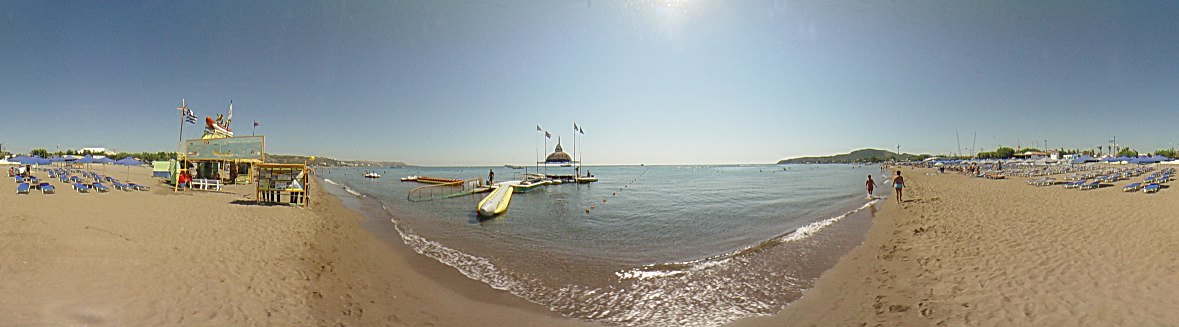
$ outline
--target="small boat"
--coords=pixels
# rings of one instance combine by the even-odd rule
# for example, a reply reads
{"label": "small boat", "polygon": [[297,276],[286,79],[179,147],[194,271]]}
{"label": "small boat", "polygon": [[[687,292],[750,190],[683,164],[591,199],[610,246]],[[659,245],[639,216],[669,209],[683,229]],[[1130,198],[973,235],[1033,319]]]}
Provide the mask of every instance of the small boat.
{"label": "small boat", "polygon": [[504,182],[496,184],[495,190],[478,203],[477,214],[483,217],[491,217],[502,214],[507,211],[510,204],[514,186],[520,182]]}
{"label": "small boat", "polygon": [[217,124],[215,120],[211,117],[206,117],[206,130],[210,131],[218,135],[224,135],[229,137],[233,137],[233,132],[228,127]]}
{"label": "small boat", "polygon": [[410,176],[404,177],[400,179],[402,182],[406,182],[417,181],[417,179],[420,177],[415,175],[414,176]]}
{"label": "small boat", "polygon": [[525,168],[521,166],[511,165],[504,165],[505,168],[516,169],[516,170],[520,169],[524,169]]}
{"label": "small boat", "polygon": [[377,179],[381,178],[381,175],[374,172],[368,172],[370,173],[365,173],[363,176],[364,178]]}
{"label": "small boat", "polygon": [[597,182],[599,178],[593,177],[579,177],[575,179],[577,183],[581,183],[581,184]]}
{"label": "small boat", "polygon": [[424,176],[419,176],[414,180],[421,183],[434,184],[446,184],[457,183],[462,182],[462,180],[441,178]]}

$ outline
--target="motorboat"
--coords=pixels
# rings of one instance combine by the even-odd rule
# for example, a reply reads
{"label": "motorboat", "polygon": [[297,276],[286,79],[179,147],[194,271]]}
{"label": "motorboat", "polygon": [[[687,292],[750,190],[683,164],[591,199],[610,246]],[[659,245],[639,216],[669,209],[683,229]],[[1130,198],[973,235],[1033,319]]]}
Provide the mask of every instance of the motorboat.
{"label": "motorboat", "polygon": [[381,175],[374,172],[368,172],[363,175],[364,178],[377,179],[381,178]]}
{"label": "motorboat", "polygon": [[417,181],[419,177],[420,176],[413,175],[415,176],[410,176],[404,177],[400,179],[403,182],[408,182]]}

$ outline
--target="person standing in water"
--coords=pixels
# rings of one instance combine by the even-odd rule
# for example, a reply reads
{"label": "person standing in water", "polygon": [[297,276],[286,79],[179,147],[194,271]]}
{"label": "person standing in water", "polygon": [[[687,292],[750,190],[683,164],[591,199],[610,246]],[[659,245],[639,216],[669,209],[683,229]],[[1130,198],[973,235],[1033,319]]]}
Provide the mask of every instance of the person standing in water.
{"label": "person standing in water", "polygon": [[902,194],[904,186],[904,180],[901,175],[901,171],[897,171],[896,176],[893,180],[895,190],[898,203],[902,203]]}
{"label": "person standing in water", "polygon": [[493,169],[489,169],[489,175],[488,184],[493,184],[494,178],[494,173]]}
{"label": "person standing in water", "polygon": [[867,192],[867,196],[870,200],[871,199],[873,194],[874,188],[876,184],[872,178],[872,177],[869,173],[866,183]]}

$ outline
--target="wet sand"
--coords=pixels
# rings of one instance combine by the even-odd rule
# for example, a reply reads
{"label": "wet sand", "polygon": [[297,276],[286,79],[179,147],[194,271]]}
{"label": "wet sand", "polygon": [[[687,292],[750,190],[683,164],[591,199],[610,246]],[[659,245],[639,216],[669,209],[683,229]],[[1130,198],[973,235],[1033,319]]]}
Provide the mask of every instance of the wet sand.
{"label": "wet sand", "polygon": [[1133,180],[1090,191],[1025,185],[1026,178],[988,180],[953,174],[931,176],[929,169],[904,169],[909,186],[903,204],[891,199],[878,213],[864,243],[846,255],[818,280],[815,287],[777,316],[743,319],[730,326],[1070,326],[1091,325],[1152,326],[1169,325],[1179,320],[1179,297],[1179,244],[1175,232],[1179,226],[1179,192],[1167,188],[1157,194],[1123,193],[1120,188]]}

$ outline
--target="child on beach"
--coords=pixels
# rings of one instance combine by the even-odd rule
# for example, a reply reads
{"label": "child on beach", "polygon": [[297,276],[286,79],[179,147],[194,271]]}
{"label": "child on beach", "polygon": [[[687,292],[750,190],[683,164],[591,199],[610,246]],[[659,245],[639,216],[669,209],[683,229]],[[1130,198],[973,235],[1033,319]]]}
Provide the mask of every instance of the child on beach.
{"label": "child on beach", "polygon": [[873,180],[871,175],[869,173],[866,183],[867,192],[867,196],[870,200],[872,197],[873,192],[876,184]]}
{"label": "child on beach", "polygon": [[894,186],[898,203],[902,203],[902,192],[904,185],[904,181],[899,170],[896,172],[896,176],[893,181]]}

